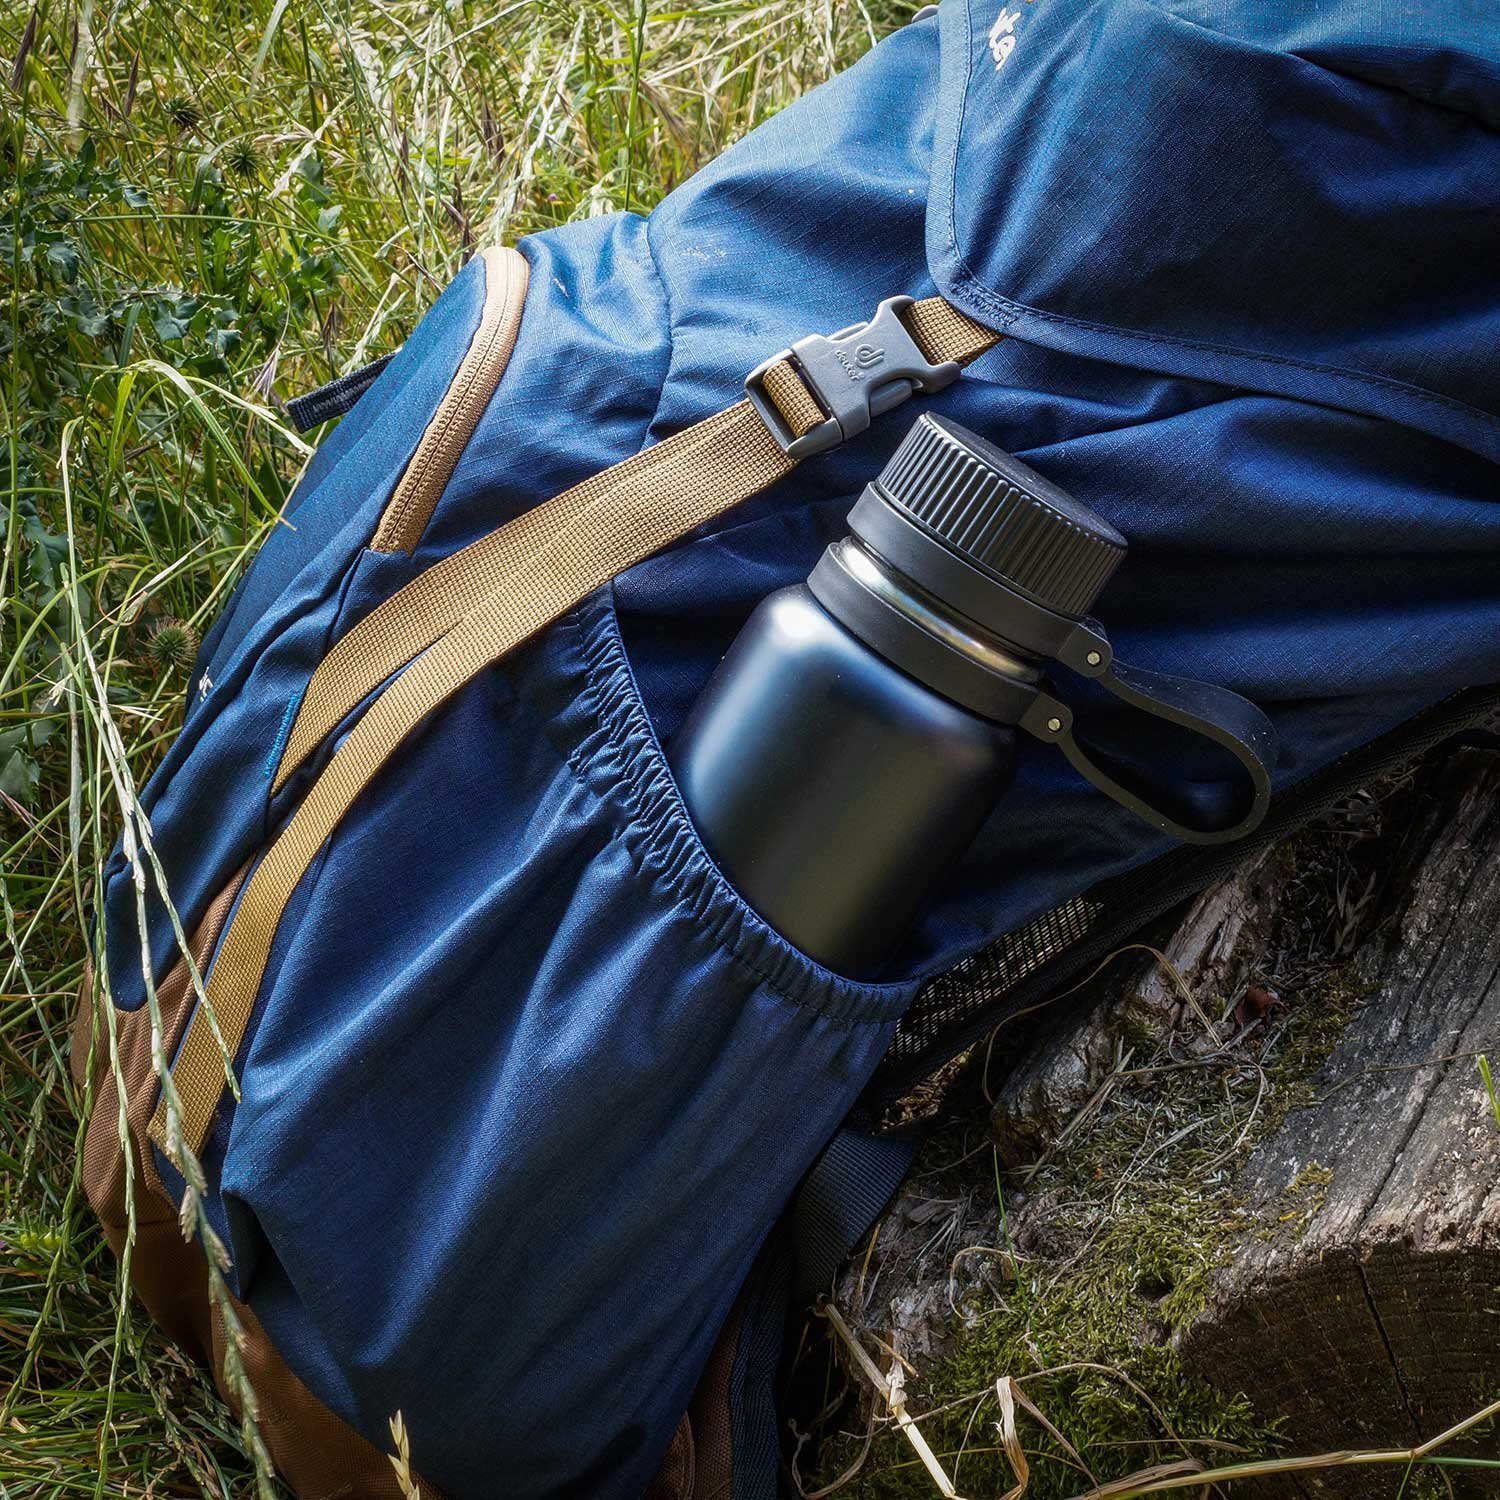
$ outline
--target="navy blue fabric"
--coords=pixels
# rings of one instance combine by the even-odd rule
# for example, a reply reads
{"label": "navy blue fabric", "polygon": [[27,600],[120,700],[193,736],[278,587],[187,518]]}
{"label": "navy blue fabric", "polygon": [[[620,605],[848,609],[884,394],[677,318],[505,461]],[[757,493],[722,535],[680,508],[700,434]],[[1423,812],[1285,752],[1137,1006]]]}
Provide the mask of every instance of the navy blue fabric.
{"label": "navy blue fabric", "polygon": [[[1500,33],[1493,10],[1463,3],[1322,3],[1310,0],[1022,0],[1010,6],[969,1],[945,8],[928,250],[943,290],[978,318],[1053,347],[1388,417],[1500,457],[1495,374],[1500,308],[1490,289],[1496,248],[1493,117],[1495,106]],[[1014,47],[997,67],[989,30],[999,15],[1015,14]]]}
{"label": "navy blue fabric", "polygon": [[[367,551],[377,515],[474,332],[482,288],[468,269],[325,445],[202,655],[204,690],[146,795],[154,837],[186,926],[287,817],[307,777],[270,802],[267,773],[303,687],[328,644],[424,567],[552,493],[735,400],[744,372],[795,337],[848,324],[894,293],[942,293],[1011,336],[930,405],[1015,452],[1107,516],[1133,544],[1099,608],[1123,661],[1225,684],[1265,706],[1281,734],[1281,788],[1465,685],[1500,680],[1500,313],[1491,290],[1500,152],[1491,112],[1500,39],[1456,0],[1409,11],[1382,3],[1024,0],[982,9],[949,0],[685,183],[650,216],[589,220],[522,242],[533,272],[516,352],[412,559]],[[224,1107],[206,1158],[210,1209],[233,1245],[236,1284],[308,1386],[377,1443],[400,1408],[421,1471],[455,1497],[634,1497],[646,1482],[768,1227],[858,1094],[921,979],[1166,845],[1039,747],[1025,747],[1015,786],[881,985],[852,984],[797,954],[743,905],[698,844],[660,752],[724,646],[763,594],[806,573],[915,410],[911,406],[619,579],[432,715],[339,826],[284,918],[242,1057],[243,1103]],[[119,1004],[142,1002],[133,894],[117,862],[105,886],[109,965]],[[152,910],[157,977],[173,957],[165,914]]]}
{"label": "navy blue fabric", "polygon": [[[429,415],[451,383],[478,322],[484,295],[482,269],[475,263],[458,276],[379,380],[315,454],[280,523],[271,532],[202,648],[191,678],[185,724],[143,795],[179,910],[194,920],[263,841],[271,824],[268,796],[274,751],[310,675],[348,619],[346,597],[384,504],[415,449]],[[144,1003],[132,887],[117,851],[105,889],[107,952],[118,1001],[126,1009]],[[170,921],[159,901],[151,909],[151,953],[159,977],[175,958]]]}
{"label": "navy blue fabric", "polygon": [[[285,1357],[367,1432],[415,1400],[423,1414],[413,1450],[424,1473],[456,1495],[638,1493],[669,1434],[764,1233],[885,1048],[914,987],[855,985],[819,970],[763,926],[724,883],[698,845],[636,696],[607,601],[600,597],[475,693],[460,698],[414,741],[392,783],[341,824],[276,957],[272,993],[250,1047],[221,1177],[240,1282]],[[438,1385],[461,1394],[441,1408],[425,1398]],[[422,872],[412,887],[384,872]]]}

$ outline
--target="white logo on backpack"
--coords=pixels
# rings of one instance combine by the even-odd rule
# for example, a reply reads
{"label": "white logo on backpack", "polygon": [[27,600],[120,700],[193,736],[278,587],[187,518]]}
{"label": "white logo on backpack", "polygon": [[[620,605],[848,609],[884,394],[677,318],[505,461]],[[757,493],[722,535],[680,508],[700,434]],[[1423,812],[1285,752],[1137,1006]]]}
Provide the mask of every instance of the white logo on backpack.
{"label": "white logo on backpack", "polygon": [[1019,10],[1012,11],[1003,5],[1000,12],[990,30],[988,38],[990,51],[998,73],[1014,50],[1016,43],[1015,26],[1022,16]]}

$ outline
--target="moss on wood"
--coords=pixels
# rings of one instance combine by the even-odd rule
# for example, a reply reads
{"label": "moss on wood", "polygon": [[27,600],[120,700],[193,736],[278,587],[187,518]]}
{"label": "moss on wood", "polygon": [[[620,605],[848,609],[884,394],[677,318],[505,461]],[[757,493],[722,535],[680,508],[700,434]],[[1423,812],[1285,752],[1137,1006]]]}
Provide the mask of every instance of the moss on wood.
{"label": "moss on wood", "polygon": [[[1135,1038],[1137,1062],[1118,1075],[1088,1121],[1051,1160],[1033,1170],[999,1175],[992,1146],[975,1143],[985,1121],[979,1101],[959,1113],[922,1151],[911,1190],[936,1198],[967,1193],[993,1213],[996,1191],[1004,1195],[1005,1216],[995,1226],[1017,1276],[955,1276],[952,1352],[907,1379],[907,1406],[965,1497],[999,1497],[1016,1482],[997,1436],[996,1379],[1013,1376],[1087,1466],[1089,1474],[1030,1416],[1020,1416],[1021,1438],[1032,1466],[1027,1500],[1065,1500],[1100,1482],[1188,1454],[1212,1465],[1278,1451],[1277,1432],[1256,1420],[1243,1394],[1227,1398],[1184,1371],[1175,1340],[1206,1307],[1211,1274],[1243,1239],[1247,1226],[1232,1187],[1235,1170],[1291,1109],[1313,1098],[1313,1079],[1363,995],[1356,975],[1347,966],[1324,971],[1318,983],[1295,994],[1254,1043],[1179,1060],[1160,1038]],[[937,1493],[905,1437],[877,1417],[875,1441],[847,1492],[864,1500],[908,1500]],[[820,1455],[818,1478],[825,1485],[853,1465],[863,1447],[870,1404],[846,1405]],[[1326,1169],[1310,1164],[1290,1193],[1296,1213],[1305,1214],[1326,1183]]]}

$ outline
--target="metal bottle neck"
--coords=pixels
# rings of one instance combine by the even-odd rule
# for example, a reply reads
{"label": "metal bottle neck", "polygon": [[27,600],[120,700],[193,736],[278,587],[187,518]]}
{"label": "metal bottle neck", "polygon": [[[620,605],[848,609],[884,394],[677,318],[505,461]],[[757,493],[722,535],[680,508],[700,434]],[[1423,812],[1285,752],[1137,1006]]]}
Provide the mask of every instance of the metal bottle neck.
{"label": "metal bottle neck", "polygon": [[1039,660],[959,614],[920,587],[856,537],[847,535],[829,548],[838,564],[859,584],[922,631],[987,670],[1028,683],[1038,681],[1042,673]]}

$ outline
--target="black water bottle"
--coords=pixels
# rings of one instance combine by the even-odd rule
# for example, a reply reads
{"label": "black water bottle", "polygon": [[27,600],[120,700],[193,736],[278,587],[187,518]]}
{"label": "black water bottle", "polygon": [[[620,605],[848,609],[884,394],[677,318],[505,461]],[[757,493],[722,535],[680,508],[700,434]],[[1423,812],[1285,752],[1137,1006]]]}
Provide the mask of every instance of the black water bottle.
{"label": "black water bottle", "polygon": [[827,549],[807,582],[777,591],[756,609],[708,683],[668,751],[682,794],[708,852],[752,907],[792,943],[837,973],[874,976],[990,814],[1012,778],[1017,724],[1036,699],[1043,658],[1015,643],[1051,628],[1069,629],[1087,612],[1126,552],[1126,541],[1106,522],[1021,462],[953,422],[923,414],[850,514],[850,534]]}

